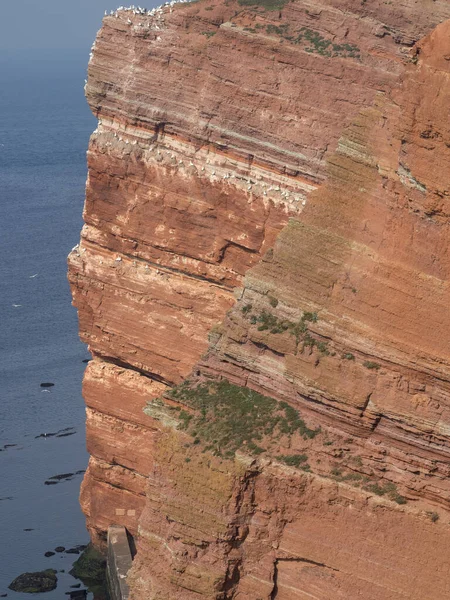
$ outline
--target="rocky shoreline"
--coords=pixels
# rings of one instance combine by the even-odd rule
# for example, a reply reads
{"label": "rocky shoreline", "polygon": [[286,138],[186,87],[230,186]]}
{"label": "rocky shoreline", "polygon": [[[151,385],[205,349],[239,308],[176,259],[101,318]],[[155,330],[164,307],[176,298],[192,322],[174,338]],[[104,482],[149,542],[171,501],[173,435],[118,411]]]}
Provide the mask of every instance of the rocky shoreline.
{"label": "rocky shoreline", "polygon": [[[59,553],[73,554],[80,555],[74,563],[68,574],[81,582],[70,585],[70,590],[64,593],[71,598],[86,598],[90,592],[94,595],[95,600],[107,600],[106,581],[106,558],[90,545],[80,545],[67,549],[62,546],[55,547],[54,551],[45,552],[45,557],[52,557]],[[31,594],[38,594],[55,590],[58,585],[58,573],[65,573],[65,571],[52,568],[37,572],[26,572],[16,577],[8,587],[11,591]],[[0,597],[7,597],[6,593]],[[82,584],[86,587],[81,589]]]}

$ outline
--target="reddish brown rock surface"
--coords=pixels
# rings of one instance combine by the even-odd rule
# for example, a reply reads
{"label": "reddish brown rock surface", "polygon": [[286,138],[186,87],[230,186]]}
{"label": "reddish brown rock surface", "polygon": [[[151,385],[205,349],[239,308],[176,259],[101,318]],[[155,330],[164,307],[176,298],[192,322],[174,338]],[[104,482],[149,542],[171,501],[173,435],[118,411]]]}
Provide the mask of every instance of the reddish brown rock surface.
{"label": "reddish brown rock surface", "polygon": [[[449,183],[445,164],[449,164],[450,152],[446,142],[450,139],[445,98],[449,99],[448,66],[434,57],[435,53],[446,54],[450,49],[446,36],[450,28],[446,22],[419,46],[418,63],[408,67],[401,86],[388,97],[379,95],[372,107],[363,111],[341,139],[337,152],[329,159],[329,183],[312,195],[299,220],[292,221],[281,233],[273,250],[247,276],[242,299],[227,321],[222,336],[204,366],[209,372],[227,374],[236,382],[259,389],[267,395],[286,399],[319,421],[333,419],[333,425],[363,440],[362,453],[371,467],[398,484],[405,484],[409,494],[448,505],[450,490],[448,475],[450,416],[450,357],[448,305],[450,299],[448,251],[449,229],[447,211]],[[277,331],[276,325],[265,326],[263,317],[274,321],[298,320],[305,311],[317,313],[317,321],[308,324],[309,332],[296,341],[290,331]]]}
{"label": "reddish brown rock surface", "polygon": [[[124,524],[138,539],[138,553],[130,580],[135,598],[300,599],[312,598],[444,600],[450,593],[445,540],[448,535],[449,470],[448,215],[448,169],[449,27],[445,22],[416,47],[412,45],[450,15],[448,2],[400,3],[329,0],[320,2],[295,1],[275,11],[212,2],[166,7],[152,16],[123,11],[104,19],[89,68],[87,98],[99,121],[88,151],[89,172],[81,243],[69,256],[69,274],[82,337],[94,355],[84,379],[90,463],[80,497],[92,537],[100,545],[110,523]],[[310,427],[322,427],[314,440],[280,439],[285,454],[308,452],[311,474],[283,466],[268,456],[255,462],[241,454],[233,463],[202,453],[164,409],[145,415],[143,408],[192,372],[197,377],[223,377],[299,408]],[[316,315],[302,331],[292,328],[306,312]],[[396,486],[389,499],[373,496],[382,485]]]}
{"label": "reddish brown rock surface", "polygon": [[304,600],[312,597],[327,600],[331,598],[377,600],[446,598],[450,591],[447,562],[448,523],[434,522],[428,516],[341,484],[279,465],[244,463],[240,457],[233,463],[225,463],[187,451],[192,461],[186,464],[181,447],[165,439],[161,444],[165,452],[172,452],[170,462],[164,459],[150,476],[146,502],[140,525],[139,549],[129,580],[136,598],[216,598]]}

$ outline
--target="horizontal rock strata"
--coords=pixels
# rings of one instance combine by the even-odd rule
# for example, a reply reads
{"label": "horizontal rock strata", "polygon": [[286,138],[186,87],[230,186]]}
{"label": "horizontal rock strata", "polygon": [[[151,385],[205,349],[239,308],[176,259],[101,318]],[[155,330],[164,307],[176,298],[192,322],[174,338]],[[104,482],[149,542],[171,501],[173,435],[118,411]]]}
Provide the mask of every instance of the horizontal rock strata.
{"label": "horizontal rock strata", "polygon": [[[84,379],[90,461],[80,499],[93,540],[101,546],[110,523],[122,525],[140,536],[132,581],[137,598],[321,598],[443,598],[449,594],[442,563],[448,499],[448,351],[446,307],[448,303],[447,206],[448,125],[445,119],[448,95],[447,24],[441,25],[426,41],[414,44],[450,14],[448,2],[390,4],[376,0],[274,1],[272,8],[209,1],[161,8],[148,15],[125,9],[105,18],[91,57],[86,95],[99,124],[90,141],[85,211],[81,242],[69,256],[69,277],[83,340],[94,355]],[[298,408],[311,428],[321,432],[312,439],[281,440],[278,452],[309,454],[311,475],[266,459],[223,460],[199,449],[164,408],[147,415],[142,409],[191,374],[197,381],[222,377]],[[384,539],[391,562],[404,545],[417,550],[420,538],[438,567],[432,587],[431,557],[419,582],[414,578],[424,559],[404,552],[392,572],[380,549]],[[387,481],[407,506],[375,495]],[[372,491],[354,485],[353,475],[369,478]]]}
{"label": "horizontal rock strata", "polygon": [[149,478],[146,507],[141,519],[138,553],[129,580],[136,598],[216,598],[301,600],[313,597],[325,600],[330,598],[384,600],[445,598],[450,592],[446,559],[446,548],[449,525],[402,507],[395,508],[392,502],[363,494],[351,487],[283,466],[250,463],[240,455],[233,464],[197,453],[194,447],[183,451],[183,439],[178,432],[174,439],[170,434],[161,441],[161,447],[172,456],[170,463],[163,457]]}
{"label": "horizontal rock strata", "polygon": [[[336,153],[329,160],[329,183],[312,195],[300,219],[291,221],[278,238],[274,248],[247,274],[242,298],[229,317],[204,366],[206,373],[222,375],[241,385],[248,385],[270,396],[287,400],[319,423],[327,423],[357,438],[356,449],[347,448],[361,456],[366,467],[405,487],[408,497],[431,500],[447,508],[450,497],[449,473],[450,391],[450,349],[448,332],[449,265],[446,247],[449,237],[448,210],[448,177],[443,165],[450,161],[448,124],[443,104],[449,96],[448,65],[437,58],[450,50],[446,37],[449,27],[446,22],[418,47],[418,63],[409,67],[401,87],[388,98],[381,95],[370,109],[364,110],[341,139]],[[292,326],[304,313],[314,315],[303,329],[295,334]]]}

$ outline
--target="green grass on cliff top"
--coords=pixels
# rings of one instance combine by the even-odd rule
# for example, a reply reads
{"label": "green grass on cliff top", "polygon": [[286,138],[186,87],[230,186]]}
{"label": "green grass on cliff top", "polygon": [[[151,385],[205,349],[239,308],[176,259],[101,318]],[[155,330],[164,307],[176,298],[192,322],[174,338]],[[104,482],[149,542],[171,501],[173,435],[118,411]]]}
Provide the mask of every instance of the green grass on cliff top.
{"label": "green grass on cliff top", "polygon": [[181,428],[194,437],[194,444],[202,443],[207,451],[226,458],[232,457],[238,448],[256,455],[266,451],[260,444],[266,446],[272,435],[278,437],[284,434],[292,434],[297,432],[305,438],[313,438],[319,431],[308,428],[296,409],[287,404],[265,396],[253,390],[236,386],[226,380],[222,380],[198,385],[193,387],[187,382],[175,388],[168,393],[168,397],[184,404],[196,412],[192,413],[178,408]]}

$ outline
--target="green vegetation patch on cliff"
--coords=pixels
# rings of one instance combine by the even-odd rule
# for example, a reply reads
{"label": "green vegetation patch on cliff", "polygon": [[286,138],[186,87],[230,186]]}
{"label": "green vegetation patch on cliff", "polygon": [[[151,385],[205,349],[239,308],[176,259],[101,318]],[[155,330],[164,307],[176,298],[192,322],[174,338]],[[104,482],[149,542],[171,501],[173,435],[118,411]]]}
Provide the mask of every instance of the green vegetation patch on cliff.
{"label": "green vegetation patch on cliff", "polygon": [[168,392],[167,397],[185,405],[190,411],[184,410],[179,407],[171,408],[178,412],[179,428],[189,433],[194,439],[194,444],[202,444],[205,450],[226,458],[231,458],[238,449],[257,455],[265,451],[273,438],[277,439],[284,434],[290,435],[297,433],[305,438],[312,438],[321,430],[308,428],[296,409],[285,402],[279,402],[250,389],[234,385],[226,380],[222,380],[194,385],[186,382]]}
{"label": "green vegetation patch on cliff", "polygon": [[[355,487],[362,487],[362,489],[378,496],[385,496],[400,505],[406,504],[407,500],[404,496],[400,495],[395,484],[392,482],[379,480],[375,482],[370,476],[360,473],[352,471],[344,474],[342,470],[339,466],[336,466],[331,469],[330,477],[339,482],[347,483]],[[353,457],[352,463],[360,467],[364,466],[360,457]]]}
{"label": "green vegetation patch on cliff", "polygon": [[238,0],[238,5],[245,6],[255,8],[261,7],[265,10],[279,10],[283,8],[288,0]]}
{"label": "green vegetation patch on cliff", "polygon": [[[307,27],[302,27],[293,31],[289,23],[279,24],[270,23],[266,25],[266,33],[269,35],[276,35],[294,44],[302,46],[305,51],[309,53],[319,54],[324,57],[331,58],[339,57],[361,59],[360,50],[356,45],[346,43],[338,44],[320,34],[321,33]],[[252,32],[257,33],[255,28]]]}
{"label": "green vegetation patch on cliff", "polygon": [[307,462],[308,456],[304,454],[297,454],[293,455],[278,455],[277,458],[279,461],[289,466],[299,468],[306,471],[310,471],[310,466]]}
{"label": "green vegetation patch on cliff", "polygon": [[[295,337],[297,345],[302,341],[303,348],[308,347],[312,348],[315,347],[322,353],[328,355],[329,353],[327,343],[313,338],[310,334],[307,323],[310,322],[315,323],[319,320],[316,312],[304,312],[302,316],[298,322],[294,322],[287,319],[281,319],[266,310],[262,310],[259,314],[249,314],[253,305],[246,305],[241,309],[244,316],[249,319],[251,325],[257,325],[258,331],[264,331],[268,330],[271,334],[282,334],[287,332]],[[269,301],[272,307],[276,307],[279,301],[274,298],[270,297]]]}
{"label": "green vegetation patch on cliff", "polygon": [[386,496],[390,499],[398,504],[404,504],[407,502],[406,498],[400,495],[397,490],[397,486],[392,482],[386,482],[382,483],[376,483],[368,485],[362,488],[368,491],[379,496]]}

